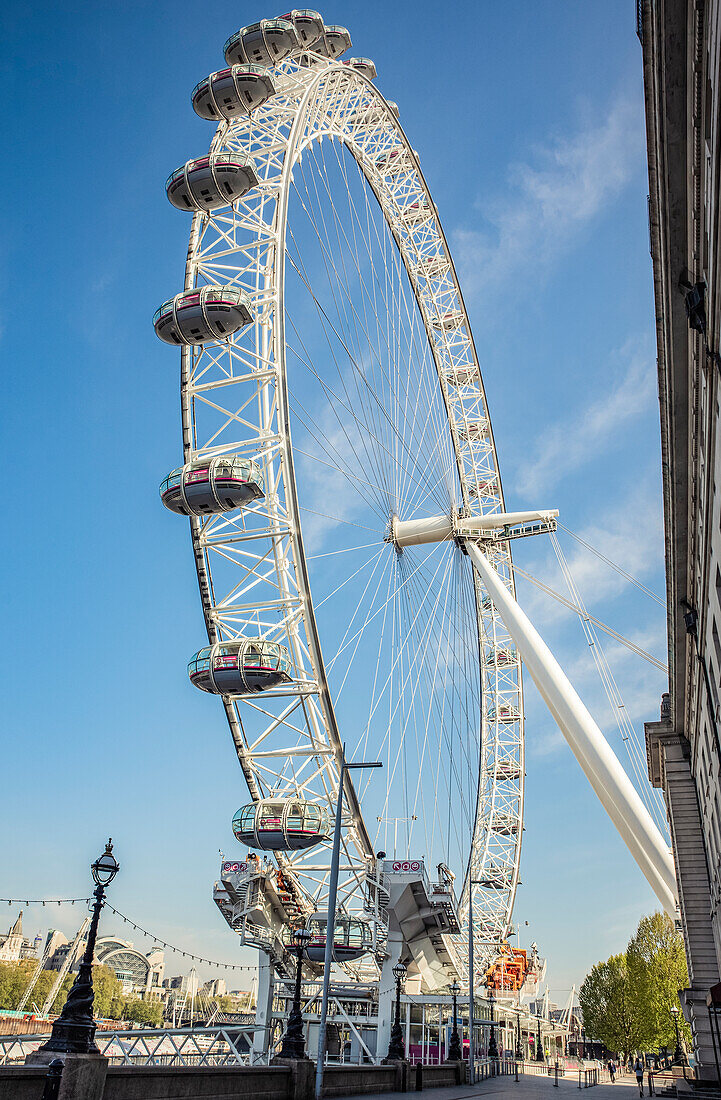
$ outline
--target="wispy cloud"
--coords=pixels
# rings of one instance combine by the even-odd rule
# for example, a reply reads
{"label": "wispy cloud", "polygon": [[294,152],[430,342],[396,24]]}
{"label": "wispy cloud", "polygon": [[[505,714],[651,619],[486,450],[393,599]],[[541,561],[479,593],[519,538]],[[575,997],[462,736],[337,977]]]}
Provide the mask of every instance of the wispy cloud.
{"label": "wispy cloud", "polygon": [[610,389],[576,412],[569,411],[560,422],[544,426],[535,452],[519,467],[516,477],[516,487],[520,493],[535,496],[552,488],[566,477],[611,447],[621,431],[652,407],[655,397],[655,370],[647,339],[628,340],[616,357],[620,362],[622,372]]}
{"label": "wispy cloud", "polygon": [[[611,561],[619,564],[627,574],[642,582],[663,565],[663,522],[659,480],[648,475],[635,480],[625,495],[618,496],[612,505],[597,516],[594,522],[576,533],[579,537]],[[562,533],[560,538],[570,573],[583,601],[589,611],[607,603],[631,587],[627,578],[600,559],[598,555]],[[524,594],[524,607],[539,628],[545,628],[572,613],[520,577],[518,583]],[[570,599],[565,580],[555,554],[549,546],[543,557],[522,565],[530,574]],[[644,648],[649,638],[648,631],[657,627],[639,627],[644,640],[636,640]],[[663,621],[663,609],[648,600],[649,614],[657,613]],[[665,593],[657,590],[657,595],[663,600]]]}
{"label": "wispy cloud", "polygon": [[569,137],[557,138],[536,149],[533,162],[511,164],[503,197],[495,199],[485,196],[476,204],[483,212],[483,228],[461,227],[453,235],[455,252],[468,293],[484,290],[530,269],[537,279],[543,266],[548,266],[564,252],[578,235],[624,188],[635,171],[643,164],[644,136],[639,102],[629,96],[619,96],[601,119],[592,120]]}

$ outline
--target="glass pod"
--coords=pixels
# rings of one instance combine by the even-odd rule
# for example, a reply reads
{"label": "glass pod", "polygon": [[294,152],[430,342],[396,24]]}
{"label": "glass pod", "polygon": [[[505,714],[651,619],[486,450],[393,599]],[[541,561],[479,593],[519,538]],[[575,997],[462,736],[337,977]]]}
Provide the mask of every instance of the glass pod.
{"label": "glass pod", "polygon": [[292,798],[288,799],[269,798],[243,806],[235,814],[232,824],[234,835],[241,844],[267,851],[294,851],[310,848],[328,838],[330,831],[330,824],[327,810],[318,804]]}
{"label": "glass pod", "polygon": [[185,165],[175,170],[166,180],[166,193],[171,204],[181,210],[215,210],[231,204],[258,184],[252,160],[243,154],[220,152],[189,160]]}
{"label": "glass pod", "polygon": [[211,458],[196,459],[171,472],[160,485],[161,502],[170,510],[181,515],[206,515],[226,512],[244,506],[263,496],[263,475],[260,465],[251,459],[237,455],[222,455]]}
{"label": "glass pod", "polygon": [[282,61],[301,47],[293,22],[284,18],[266,19],[242,28],[233,34],[225,43],[224,52],[226,62],[230,65],[241,63],[256,63],[266,65],[274,65]]}
{"label": "glass pod", "polygon": [[228,120],[249,114],[264,103],[275,94],[275,87],[270,70],[262,66],[254,64],[240,64],[212,73],[197,84],[192,94],[192,104],[195,111],[200,117],[210,121]]}
{"label": "glass pod", "polygon": [[247,295],[237,287],[229,286],[208,285],[180,293],[163,303],[155,313],[153,320],[156,333],[160,339],[169,344],[185,344],[196,345],[225,339],[252,321],[252,316]]}
{"label": "glass pod", "polygon": [[188,664],[188,672],[191,682],[201,690],[211,693],[225,695],[242,695],[260,692],[283,685],[291,680],[291,660],[287,648],[279,643],[259,638],[247,638],[217,643],[203,648],[195,654]]}

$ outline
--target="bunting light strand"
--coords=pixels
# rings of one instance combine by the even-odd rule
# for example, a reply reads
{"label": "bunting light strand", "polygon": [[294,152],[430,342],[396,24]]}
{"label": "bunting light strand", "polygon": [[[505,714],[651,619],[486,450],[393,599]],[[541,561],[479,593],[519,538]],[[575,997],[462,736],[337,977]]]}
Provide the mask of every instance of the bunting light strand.
{"label": "bunting light strand", "polygon": [[263,964],[251,965],[233,964],[211,960],[175,946],[150,932],[115,908],[110,903],[106,902],[106,906],[118,917],[127,924],[159,945],[168,950],[197,962],[223,969],[238,971],[254,971],[272,968],[272,964]]}
{"label": "bunting light strand", "polygon": [[42,899],[10,899],[0,898],[0,903],[14,904],[27,906],[35,904],[39,904],[43,906],[50,905],[72,904],[85,902],[88,903],[93,899],[89,897],[83,898]]}

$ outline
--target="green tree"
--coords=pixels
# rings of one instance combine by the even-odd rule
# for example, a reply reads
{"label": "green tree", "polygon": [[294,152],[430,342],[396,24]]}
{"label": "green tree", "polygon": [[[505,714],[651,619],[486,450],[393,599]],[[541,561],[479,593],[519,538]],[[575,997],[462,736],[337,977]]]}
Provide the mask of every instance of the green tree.
{"label": "green tree", "polygon": [[112,969],[108,966],[98,965],[92,967],[92,973],[94,993],[94,1014],[96,1018],[117,1019],[121,1017],[123,1008],[122,986]]}
{"label": "green tree", "polygon": [[138,998],[132,998],[124,1002],[122,1018],[148,1026],[159,1027],[163,1024],[163,1007],[159,1002],[143,1000]]}
{"label": "green tree", "polygon": [[[627,950],[628,972],[634,999],[637,1003],[643,1046],[647,1049],[659,1049],[662,1045],[674,1050],[676,1039],[672,1008],[679,1008],[679,991],[689,985],[683,938],[667,913],[657,912],[650,916],[642,918]],[[690,1029],[681,1015],[678,1026],[688,1044],[691,1040]]]}
{"label": "green tree", "polygon": [[595,965],[586,977],[579,992],[579,997],[586,1033],[589,1037],[600,1039],[610,1051],[628,1053],[638,1050],[641,1037],[641,1027],[636,1004],[631,987],[625,954],[619,954]]}
{"label": "green tree", "polygon": [[[29,958],[18,962],[0,964],[0,1008],[16,1010],[38,964]],[[30,1001],[26,1007],[28,1012],[33,1012],[33,1003],[42,1007],[57,977],[57,972],[45,970],[40,974],[31,994]],[[74,980],[74,974],[67,974],[50,1009],[51,1012],[60,1012]]]}

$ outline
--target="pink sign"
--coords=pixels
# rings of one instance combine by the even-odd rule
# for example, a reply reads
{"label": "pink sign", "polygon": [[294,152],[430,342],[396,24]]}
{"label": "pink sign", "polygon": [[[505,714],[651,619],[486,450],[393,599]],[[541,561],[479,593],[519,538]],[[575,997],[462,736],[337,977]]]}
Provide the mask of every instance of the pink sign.
{"label": "pink sign", "polygon": [[421,870],[421,865],[420,861],[410,861],[407,860],[403,861],[394,861],[392,865],[392,871],[395,872],[405,873],[410,872],[417,872]]}

